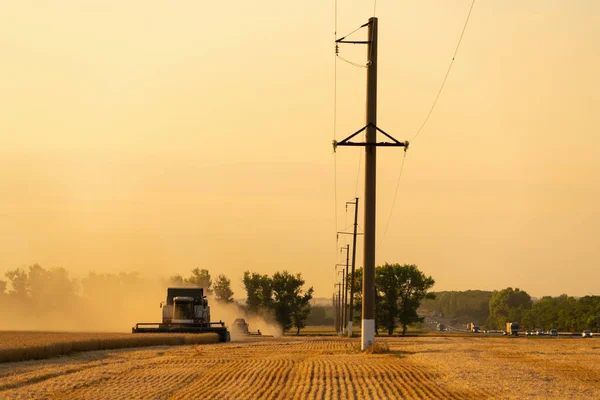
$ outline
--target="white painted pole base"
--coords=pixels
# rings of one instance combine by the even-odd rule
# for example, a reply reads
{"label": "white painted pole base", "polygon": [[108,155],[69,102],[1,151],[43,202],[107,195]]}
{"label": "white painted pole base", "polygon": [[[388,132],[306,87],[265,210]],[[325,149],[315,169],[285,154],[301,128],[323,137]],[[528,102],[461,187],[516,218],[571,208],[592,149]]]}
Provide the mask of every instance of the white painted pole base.
{"label": "white painted pole base", "polygon": [[362,319],[362,326],[361,339],[362,337],[361,346],[361,350],[365,350],[375,343],[375,325],[374,320],[368,320]]}
{"label": "white painted pole base", "polygon": [[350,321],[349,323],[348,321],[348,336],[351,337],[352,337],[353,324],[354,323]]}

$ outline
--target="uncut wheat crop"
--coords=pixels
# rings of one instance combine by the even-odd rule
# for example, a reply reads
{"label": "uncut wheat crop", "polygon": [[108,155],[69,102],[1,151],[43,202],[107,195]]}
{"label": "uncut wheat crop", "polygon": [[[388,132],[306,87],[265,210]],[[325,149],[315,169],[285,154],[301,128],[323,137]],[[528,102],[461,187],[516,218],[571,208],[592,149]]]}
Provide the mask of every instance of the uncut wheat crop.
{"label": "uncut wheat crop", "polygon": [[0,362],[18,361],[32,359],[43,359],[68,354],[75,352],[149,346],[158,345],[170,345],[214,343],[218,342],[218,336],[214,334],[204,334],[200,335],[194,334],[141,334],[113,333],[98,333],[44,332],[10,331],[1,331],[0,336]]}

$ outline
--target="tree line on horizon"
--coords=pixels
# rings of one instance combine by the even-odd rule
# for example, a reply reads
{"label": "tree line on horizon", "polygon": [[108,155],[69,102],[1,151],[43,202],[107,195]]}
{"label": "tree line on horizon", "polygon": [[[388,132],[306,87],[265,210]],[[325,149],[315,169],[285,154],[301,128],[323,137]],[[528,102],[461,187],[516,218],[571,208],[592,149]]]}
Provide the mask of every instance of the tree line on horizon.
{"label": "tree line on horizon", "polygon": [[[376,267],[375,276],[376,294],[376,329],[392,334],[398,326],[404,334],[408,326],[421,321],[417,310],[439,311],[461,323],[478,322],[488,329],[502,329],[509,320],[519,322],[528,329],[557,329],[564,331],[596,330],[600,321],[600,296],[587,296],[576,298],[565,294],[556,297],[546,296],[534,301],[525,290],[508,288],[497,291],[484,291],[478,290],[430,292],[434,279],[424,274],[414,265],[386,264]],[[203,287],[208,294],[225,303],[232,303],[234,294],[231,288],[231,281],[224,273],[213,278],[207,269],[193,268],[189,276],[173,275],[152,286],[150,281],[136,272],[106,273],[90,272],[81,279],[71,278],[65,268],[44,268],[35,263],[27,268],[16,268],[5,273],[6,280],[0,280],[0,311],[14,309],[17,314],[33,318],[45,315],[74,315],[81,303],[94,304],[99,316],[89,315],[90,319],[114,318],[121,311],[136,304],[130,293],[148,292],[148,289],[160,291],[159,286],[186,286]],[[296,327],[296,332],[308,324],[317,325],[332,323],[333,307],[312,306],[313,288],[304,288],[306,284],[301,275],[283,271],[268,275],[246,271],[242,278],[247,300],[241,306],[249,313],[273,318],[286,331]],[[354,323],[360,327],[362,296],[362,267],[355,270]],[[126,315],[122,315],[123,321],[131,318]],[[158,298],[165,294],[157,293]]]}
{"label": "tree line on horizon", "polygon": [[489,329],[504,329],[506,322],[518,322],[526,329],[541,329],[545,330],[556,329],[561,331],[578,332],[588,329],[597,330],[600,324],[600,296],[586,296],[577,298],[563,294],[559,296],[545,296],[535,301],[525,290],[509,287],[498,291],[484,291],[478,290],[437,292],[435,299],[425,300],[422,305],[423,310],[442,312],[447,317],[454,318],[460,323],[478,322]]}

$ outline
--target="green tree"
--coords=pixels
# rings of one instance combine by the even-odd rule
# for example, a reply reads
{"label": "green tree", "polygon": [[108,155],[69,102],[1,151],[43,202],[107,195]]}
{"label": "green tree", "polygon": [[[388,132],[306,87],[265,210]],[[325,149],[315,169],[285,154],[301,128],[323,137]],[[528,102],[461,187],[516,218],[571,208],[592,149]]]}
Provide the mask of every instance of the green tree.
{"label": "green tree", "polygon": [[273,308],[275,312],[275,318],[285,331],[289,330],[293,325],[297,328],[299,332],[310,312],[310,301],[312,298],[313,290],[312,286],[303,294],[303,287],[305,282],[300,273],[294,275],[285,270],[282,272],[276,272],[272,278],[273,300]]}
{"label": "green tree", "polygon": [[[360,326],[362,315],[362,290],[363,272],[363,268],[361,267],[355,269],[354,290],[354,298],[350,302],[353,308],[353,324]],[[352,286],[351,277],[350,275],[348,278],[348,284],[350,287]],[[350,290],[348,295],[350,296]]]}
{"label": "green tree", "polygon": [[263,275],[256,273],[251,273],[248,271],[244,271],[243,282],[247,295],[246,302],[247,310],[252,313],[259,313],[261,310],[266,311],[272,307],[273,297],[272,280],[267,275]]}
{"label": "green tree", "polygon": [[398,281],[397,270],[394,265],[386,264],[383,266],[377,266],[375,273],[376,299],[375,303],[376,311],[376,331],[380,326],[387,330],[391,336],[398,323],[398,316],[400,312],[400,305],[399,296],[400,282]]}
{"label": "green tree", "polygon": [[205,295],[212,294],[212,281],[210,273],[207,269],[202,269],[196,268],[191,271],[192,275],[185,281],[192,286],[196,287],[203,288]]}
{"label": "green tree", "polygon": [[489,305],[490,311],[488,325],[497,328],[502,328],[508,321],[522,322],[526,314],[532,307],[532,300],[530,295],[518,288],[514,289],[510,287],[493,293]]}
{"label": "green tree", "polygon": [[[417,315],[417,310],[424,299],[433,298],[435,294],[428,292],[435,282],[431,276],[427,276],[414,265],[386,264],[376,267],[375,274],[375,284],[376,294],[375,298],[376,328],[384,327],[390,335],[399,324],[402,328],[402,335],[406,333],[408,325],[423,320]],[[362,306],[362,279],[363,271],[362,267],[355,271],[355,298],[353,303],[358,316]]]}
{"label": "green tree", "polygon": [[294,305],[292,311],[292,320],[293,326],[297,327],[297,336],[300,332],[300,329],[306,326],[307,319],[311,312],[312,308],[310,301],[314,292],[312,287],[310,287],[307,292],[300,296],[295,299]]}
{"label": "green tree", "polygon": [[229,303],[233,303],[233,292],[231,288],[231,283],[230,279],[225,276],[224,274],[220,274],[217,278],[214,284],[213,289],[215,295],[217,299],[223,302]]}
{"label": "green tree", "polygon": [[422,318],[418,316],[417,311],[422,300],[428,298],[433,298],[435,295],[429,292],[435,283],[434,279],[430,276],[427,276],[414,265],[404,265],[394,264],[395,275],[399,286],[399,293],[400,311],[398,315],[398,321],[402,328],[402,335],[405,335],[408,325],[417,322],[422,322]]}

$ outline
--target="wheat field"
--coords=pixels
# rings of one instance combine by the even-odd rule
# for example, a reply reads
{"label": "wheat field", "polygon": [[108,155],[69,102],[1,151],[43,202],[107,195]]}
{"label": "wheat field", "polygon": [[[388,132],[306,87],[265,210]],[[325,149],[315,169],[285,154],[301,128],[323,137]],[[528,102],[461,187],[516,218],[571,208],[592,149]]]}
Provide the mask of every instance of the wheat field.
{"label": "wheat field", "polygon": [[75,352],[165,345],[200,344],[215,343],[219,341],[218,335],[212,333],[200,334],[142,334],[114,333],[62,332],[5,331],[0,331],[0,362],[6,362],[36,359],[43,359],[65,355]]}
{"label": "wheat field", "polygon": [[383,354],[364,354],[358,351],[358,341],[340,338],[253,338],[246,341],[194,346],[156,347],[145,349],[111,350],[80,353],[55,359],[0,364],[0,398],[14,399],[29,398],[101,399],[112,398],[163,399],[323,399],[399,399],[544,398],[600,398],[600,341],[576,339],[534,340],[521,339],[450,337],[381,338]]}

